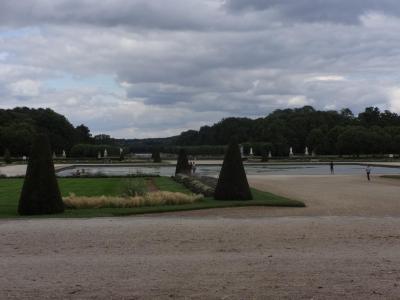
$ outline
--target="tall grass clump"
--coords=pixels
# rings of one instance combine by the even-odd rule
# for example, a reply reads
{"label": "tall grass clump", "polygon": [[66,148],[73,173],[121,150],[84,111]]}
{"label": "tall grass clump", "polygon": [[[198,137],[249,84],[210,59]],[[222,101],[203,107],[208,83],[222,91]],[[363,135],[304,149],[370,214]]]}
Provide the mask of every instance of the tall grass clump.
{"label": "tall grass clump", "polygon": [[199,201],[204,197],[201,195],[189,195],[176,192],[159,191],[148,193],[142,196],[128,197],[101,196],[95,197],[77,196],[73,194],[63,198],[66,208],[75,209],[104,208],[133,208],[151,206],[176,205],[189,204]]}

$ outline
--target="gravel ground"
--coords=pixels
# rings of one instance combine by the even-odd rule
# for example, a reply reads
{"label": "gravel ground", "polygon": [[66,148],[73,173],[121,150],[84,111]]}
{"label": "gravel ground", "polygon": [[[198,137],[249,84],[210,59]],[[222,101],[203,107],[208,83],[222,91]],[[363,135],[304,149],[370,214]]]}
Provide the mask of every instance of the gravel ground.
{"label": "gravel ground", "polygon": [[400,181],[374,178],[369,184],[362,176],[328,176],[324,177],[298,176],[292,177],[272,176],[248,178],[252,185],[305,201],[308,208],[238,208],[120,218],[0,220],[0,299],[269,299],[399,299],[400,291],[400,213]]}

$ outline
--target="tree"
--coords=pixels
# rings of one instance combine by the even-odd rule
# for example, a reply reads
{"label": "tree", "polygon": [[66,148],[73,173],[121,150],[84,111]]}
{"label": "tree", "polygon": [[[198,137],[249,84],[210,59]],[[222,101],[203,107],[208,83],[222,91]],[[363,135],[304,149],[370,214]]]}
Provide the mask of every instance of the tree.
{"label": "tree", "polygon": [[77,139],[79,143],[89,143],[91,142],[91,138],[90,129],[86,126],[83,123],[75,128],[77,135]]}
{"label": "tree", "polygon": [[10,152],[7,148],[4,153],[4,161],[6,164],[10,164],[12,162],[11,157],[11,156]]}
{"label": "tree", "polygon": [[364,112],[363,112],[358,115],[358,118],[362,125],[367,127],[376,125],[380,125],[380,118],[381,116],[380,111],[378,107],[367,107]]}
{"label": "tree", "polygon": [[342,133],[338,136],[337,143],[337,149],[340,154],[350,154],[358,156],[363,153],[369,153],[368,142],[368,131],[366,128],[359,126],[352,126],[354,127],[349,127]]}
{"label": "tree", "polygon": [[347,119],[352,120],[350,119],[354,119],[354,115],[352,111],[348,108],[344,108],[340,110],[340,115]]}
{"label": "tree", "polygon": [[32,144],[32,136],[38,132],[46,133],[49,137],[52,148],[56,153],[60,153],[64,149],[68,151],[76,141],[76,131],[72,124],[63,116],[49,109],[32,109],[25,107],[19,107],[12,109],[0,109],[0,152],[3,152],[2,145],[6,145],[14,156],[19,156],[28,155]]}
{"label": "tree", "polygon": [[316,129],[311,130],[307,138],[307,144],[313,152],[318,153],[320,153],[320,151],[323,147],[325,143],[325,138],[324,134],[322,130],[318,128],[314,128]]}
{"label": "tree", "polygon": [[64,210],[64,206],[56,177],[50,146],[49,140],[47,136],[43,134],[40,134],[35,137],[32,147],[28,163],[27,170],[19,202],[18,213],[22,215],[28,215],[49,214],[62,213]]}
{"label": "tree", "polygon": [[187,155],[185,150],[183,149],[181,149],[179,153],[176,167],[176,171],[175,174],[183,173],[184,174],[190,174],[191,169],[189,164]]}
{"label": "tree", "polygon": [[215,190],[214,197],[217,200],[252,200],[252,196],[243,164],[238,144],[235,142],[231,142],[226,152],[216,188]]}

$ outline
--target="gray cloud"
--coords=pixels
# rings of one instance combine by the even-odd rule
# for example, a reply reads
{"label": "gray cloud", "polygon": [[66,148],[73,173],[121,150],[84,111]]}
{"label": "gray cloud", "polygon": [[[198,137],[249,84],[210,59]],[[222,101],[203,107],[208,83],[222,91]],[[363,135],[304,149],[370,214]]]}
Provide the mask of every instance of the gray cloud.
{"label": "gray cloud", "polygon": [[249,0],[245,1],[239,0],[227,0],[226,6],[232,11],[259,10],[275,10],[284,16],[291,19],[309,22],[321,22],[358,23],[358,17],[366,13],[373,11],[399,16],[400,14],[400,4],[395,0],[311,0]]}
{"label": "gray cloud", "polygon": [[82,0],[59,0],[47,1],[43,0],[33,1],[17,1],[5,0],[0,2],[0,21],[3,25],[22,26],[41,24],[65,24],[82,23],[108,26],[129,25],[150,28],[158,27],[168,29],[191,28],[196,28],[199,26],[194,14],[188,14],[189,2],[180,0],[166,1],[145,1],[141,0],[133,1],[124,0],[106,1]]}
{"label": "gray cloud", "polygon": [[[64,114],[76,124],[85,123],[96,133],[105,132],[120,137],[166,136],[214,122],[226,116],[263,116],[275,109],[311,105],[321,109],[337,109],[348,107],[357,112],[366,106],[378,105],[383,109],[391,108],[400,111],[400,82],[397,67],[400,63],[400,43],[398,36],[400,21],[396,16],[397,9],[392,1],[380,1],[379,14],[375,1],[331,1],[228,1],[224,7],[222,1],[214,0],[127,1],[122,0],[95,2],[91,0],[79,1],[62,0],[21,2],[5,0],[0,3],[0,84],[0,107],[22,106],[50,107]],[[48,79],[58,82],[49,86]],[[95,79],[100,74],[104,79]]]}

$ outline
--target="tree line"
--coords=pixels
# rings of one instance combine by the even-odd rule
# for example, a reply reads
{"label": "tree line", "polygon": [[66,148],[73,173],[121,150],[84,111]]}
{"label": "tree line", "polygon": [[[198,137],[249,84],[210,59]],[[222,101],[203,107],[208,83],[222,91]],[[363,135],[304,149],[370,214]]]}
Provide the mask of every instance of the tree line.
{"label": "tree line", "polygon": [[84,125],[75,127],[63,116],[50,109],[36,109],[24,107],[19,107],[12,109],[0,109],[0,156],[8,152],[14,157],[19,156],[29,155],[33,136],[37,133],[43,133],[47,135],[50,140],[52,151],[60,155],[65,151],[69,151],[76,143],[90,143],[91,138],[89,129]]}
{"label": "tree line", "polygon": [[304,153],[306,146],[312,152],[323,155],[344,154],[367,154],[400,153],[400,116],[387,110],[383,111],[376,107],[368,107],[356,116],[347,108],[337,111],[332,110],[326,111],[319,111],[310,106],[305,106],[301,108],[289,109],[278,109],[265,117],[256,119],[242,118],[226,118],[211,126],[202,126],[199,131],[193,130],[185,131],[176,138],[176,144],[182,146],[217,145],[226,145],[233,138],[240,143],[245,145],[245,152],[251,147],[255,147],[256,154],[262,155],[269,151],[276,156],[288,156],[290,146],[295,153]]}
{"label": "tree line", "polygon": [[339,111],[332,110],[324,111],[317,110],[310,106],[305,106],[301,108],[289,109],[279,109],[264,117],[256,119],[229,117],[211,126],[204,126],[197,130],[188,130],[176,136],[166,138],[146,139],[116,139],[104,134],[92,136],[88,127],[83,124],[75,127],[63,116],[50,109],[33,109],[24,107],[5,110],[0,108],[0,155],[4,155],[8,149],[12,157],[28,155],[32,137],[37,132],[45,133],[49,137],[53,152],[60,155],[64,149],[67,154],[76,157],[83,156],[96,157],[101,150],[108,149],[110,155],[117,155],[120,148],[124,148],[124,153],[151,153],[155,150],[167,153],[177,153],[183,148],[187,149],[188,154],[195,155],[210,155],[223,154],[227,145],[233,139],[244,146],[245,153],[249,153],[251,147],[255,155],[266,156],[270,151],[273,156],[288,156],[290,146],[295,153],[304,153],[306,146],[310,152],[322,155],[350,154],[351,155],[400,153],[400,116],[387,110],[383,111],[376,107],[368,107],[358,115],[354,115],[350,109],[346,108]]}

